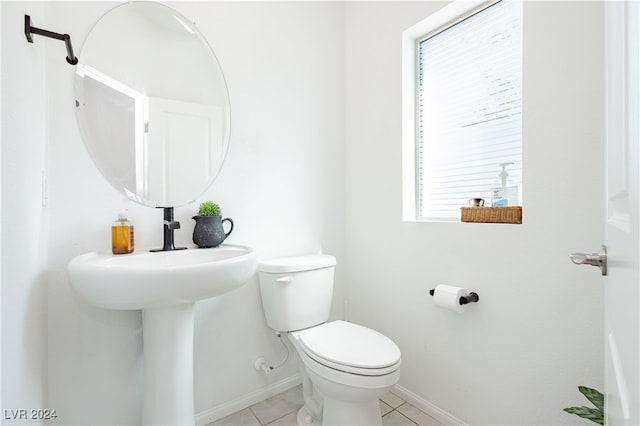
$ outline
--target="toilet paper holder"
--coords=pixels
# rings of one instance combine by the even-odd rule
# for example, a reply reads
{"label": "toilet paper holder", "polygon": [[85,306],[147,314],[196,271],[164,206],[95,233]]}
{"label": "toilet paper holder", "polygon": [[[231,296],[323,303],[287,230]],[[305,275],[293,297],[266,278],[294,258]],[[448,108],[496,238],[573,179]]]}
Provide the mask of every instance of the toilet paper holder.
{"label": "toilet paper holder", "polygon": [[[478,294],[474,292],[470,292],[468,296],[464,296],[460,297],[459,302],[460,305],[463,305],[471,303],[475,303],[479,301],[479,296]],[[429,295],[433,296],[435,292],[435,288],[429,290]]]}

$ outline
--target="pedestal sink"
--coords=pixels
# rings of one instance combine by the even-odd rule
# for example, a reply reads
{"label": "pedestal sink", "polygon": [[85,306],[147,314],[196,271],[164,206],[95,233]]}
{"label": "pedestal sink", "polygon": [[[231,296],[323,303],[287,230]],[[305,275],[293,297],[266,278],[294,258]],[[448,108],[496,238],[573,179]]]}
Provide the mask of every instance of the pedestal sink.
{"label": "pedestal sink", "polygon": [[242,286],[254,275],[256,268],[255,254],[252,249],[245,246],[224,244],[216,248],[158,252],[152,253],[140,250],[128,255],[114,255],[109,251],[87,253],[74,258],[68,263],[68,272],[71,286],[81,299],[94,306],[108,309],[125,310],[142,310],[144,357],[145,372],[142,420],[143,424],[194,424],[193,364],[194,305],[197,301],[217,296]]}

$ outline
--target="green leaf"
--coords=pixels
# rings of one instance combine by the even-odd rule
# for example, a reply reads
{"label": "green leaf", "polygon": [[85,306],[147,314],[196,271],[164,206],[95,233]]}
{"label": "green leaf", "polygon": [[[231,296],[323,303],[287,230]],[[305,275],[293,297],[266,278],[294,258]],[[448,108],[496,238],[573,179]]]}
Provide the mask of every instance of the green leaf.
{"label": "green leaf", "polygon": [[581,393],[600,411],[604,411],[604,395],[600,392],[594,389],[588,387],[582,386],[577,387]]}
{"label": "green leaf", "polygon": [[198,216],[221,216],[222,214],[220,206],[216,204],[211,201],[204,201],[199,207],[198,212]]}
{"label": "green leaf", "polygon": [[581,407],[573,407],[565,408],[564,411],[568,413],[577,415],[583,418],[590,420],[595,423],[602,425],[604,425],[604,416],[602,411],[588,407],[583,406]]}

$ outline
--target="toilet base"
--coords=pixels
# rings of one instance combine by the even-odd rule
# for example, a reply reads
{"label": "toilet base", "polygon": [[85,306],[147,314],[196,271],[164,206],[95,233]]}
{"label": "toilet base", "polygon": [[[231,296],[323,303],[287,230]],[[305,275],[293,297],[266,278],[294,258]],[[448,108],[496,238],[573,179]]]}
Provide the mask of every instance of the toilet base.
{"label": "toilet base", "polygon": [[348,425],[379,426],[383,423],[379,408],[379,403],[378,401],[355,404],[356,406],[351,402],[325,400],[324,403],[330,406],[328,414],[325,412],[322,419],[314,418],[310,413],[305,406],[301,407],[297,414],[297,425],[302,426],[341,425]]}
{"label": "toilet base", "polygon": [[304,405],[298,412],[297,417],[297,425],[302,426],[319,426],[322,424],[319,419],[314,418],[310,413]]}
{"label": "toilet base", "polygon": [[382,420],[379,403],[378,399],[358,402],[340,400],[324,397],[323,417],[322,422],[323,425],[355,425],[378,426],[382,425]]}

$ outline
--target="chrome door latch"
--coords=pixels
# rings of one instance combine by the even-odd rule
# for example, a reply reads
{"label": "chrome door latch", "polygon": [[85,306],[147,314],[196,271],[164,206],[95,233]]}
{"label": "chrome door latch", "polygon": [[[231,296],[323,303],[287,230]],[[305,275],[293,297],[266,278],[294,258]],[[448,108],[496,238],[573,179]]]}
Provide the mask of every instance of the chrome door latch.
{"label": "chrome door latch", "polygon": [[606,277],[607,273],[607,253],[606,246],[602,245],[601,251],[598,253],[584,254],[586,253],[573,253],[569,256],[571,260],[574,264],[581,265],[590,265],[598,267],[601,269],[601,275]]}

